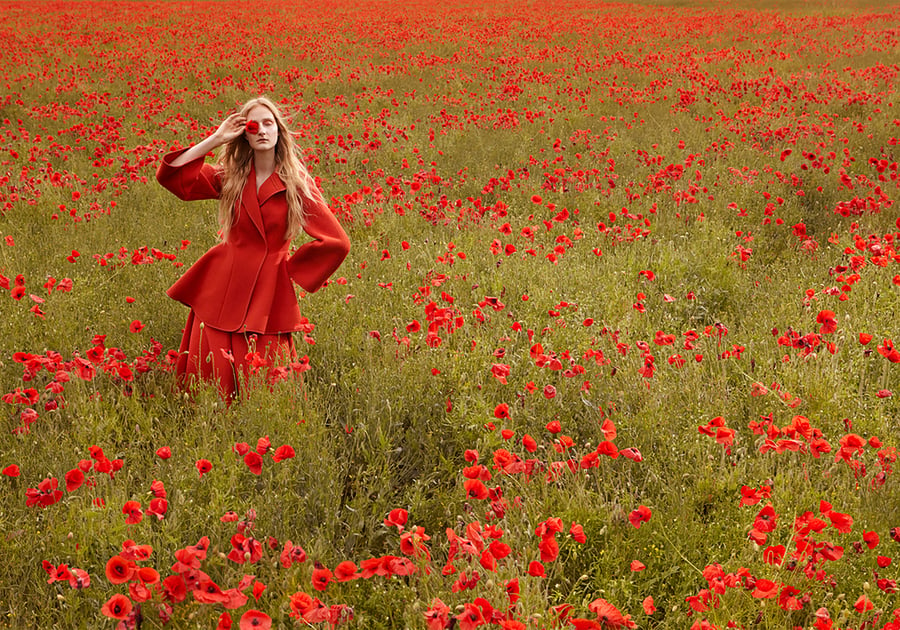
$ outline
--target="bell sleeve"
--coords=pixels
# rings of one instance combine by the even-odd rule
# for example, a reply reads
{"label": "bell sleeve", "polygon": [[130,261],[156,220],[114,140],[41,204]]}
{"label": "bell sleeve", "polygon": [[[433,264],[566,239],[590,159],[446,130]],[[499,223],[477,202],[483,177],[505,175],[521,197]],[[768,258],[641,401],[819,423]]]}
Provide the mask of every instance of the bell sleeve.
{"label": "bell sleeve", "polygon": [[313,240],[303,244],[287,261],[287,267],[290,278],[308,292],[316,292],[332,274],[336,271],[350,251],[350,241],[337,219],[326,205],[320,202],[307,209],[303,229]]}
{"label": "bell sleeve", "polygon": [[184,201],[218,198],[221,190],[221,179],[217,168],[205,162],[203,156],[180,166],[174,166],[170,163],[187,149],[183,149],[168,153],[163,158],[157,171],[157,179],[160,184],[179,198]]}

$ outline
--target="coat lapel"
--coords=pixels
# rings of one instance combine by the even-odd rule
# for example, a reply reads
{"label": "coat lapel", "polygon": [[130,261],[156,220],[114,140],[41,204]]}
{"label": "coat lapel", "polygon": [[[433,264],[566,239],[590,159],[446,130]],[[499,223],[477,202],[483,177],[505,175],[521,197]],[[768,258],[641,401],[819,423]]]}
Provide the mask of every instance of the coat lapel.
{"label": "coat lapel", "polygon": [[259,206],[263,205],[270,198],[277,193],[285,191],[286,187],[277,174],[273,174],[263,184],[260,188],[257,194]]}
{"label": "coat lapel", "polygon": [[251,164],[250,172],[242,193],[241,202],[242,207],[247,213],[252,222],[264,239],[265,237],[265,230],[259,205],[256,188],[255,167]]}

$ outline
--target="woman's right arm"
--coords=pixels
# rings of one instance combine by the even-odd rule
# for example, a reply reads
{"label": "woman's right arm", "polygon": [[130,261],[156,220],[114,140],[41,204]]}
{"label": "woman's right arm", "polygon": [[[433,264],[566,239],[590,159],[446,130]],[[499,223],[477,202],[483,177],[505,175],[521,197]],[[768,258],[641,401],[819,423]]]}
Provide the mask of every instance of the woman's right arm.
{"label": "woman's right arm", "polygon": [[232,140],[244,132],[246,118],[238,114],[233,114],[222,122],[213,134],[197,144],[189,148],[171,152],[163,157],[159,165],[156,176],[159,183],[168,190],[184,201],[218,198],[221,190],[220,174],[215,166],[205,162],[204,158],[208,152]]}
{"label": "woman's right arm", "polygon": [[181,153],[170,162],[170,166],[177,167],[182,166],[192,161],[205,156],[211,151],[239,136],[245,131],[246,118],[238,113],[231,115],[222,122],[213,134]]}

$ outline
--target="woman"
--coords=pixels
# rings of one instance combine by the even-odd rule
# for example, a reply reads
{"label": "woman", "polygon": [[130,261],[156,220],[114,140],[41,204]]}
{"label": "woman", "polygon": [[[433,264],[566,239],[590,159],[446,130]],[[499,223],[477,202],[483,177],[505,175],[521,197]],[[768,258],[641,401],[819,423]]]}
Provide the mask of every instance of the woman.
{"label": "woman", "polygon": [[[219,199],[220,243],[209,250],[166,292],[191,308],[181,342],[176,371],[180,384],[189,386],[199,378],[217,382],[223,397],[230,401],[239,391],[239,379],[247,379],[251,359],[257,367],[262,356],[267,366],[294,357],[292,333],[304,327],[291,280],[308,292],[315,292],[340,265],[349,252],[350,242],[296,153],[293,140],[276,105],[266,98],[255,98],[224,120],[212,135],[190,148],[166,154],[157,172],[158,181],[182,200]],[[290,242],[302,230],[313,238],[290,255]],[[203,162],[208,152],[223,147],[216,166]]]}

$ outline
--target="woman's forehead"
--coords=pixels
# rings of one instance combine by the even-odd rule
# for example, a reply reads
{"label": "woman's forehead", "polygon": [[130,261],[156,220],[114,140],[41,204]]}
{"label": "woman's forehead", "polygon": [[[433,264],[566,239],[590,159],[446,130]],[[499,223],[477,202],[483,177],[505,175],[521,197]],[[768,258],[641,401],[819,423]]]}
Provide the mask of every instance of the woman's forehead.
{"label": "woman's forehead", "polygon": [[256,105],[250,109],[247,114],[247,118],[251,120],[275,119],[274,115],[268,108],[263,105]]}

